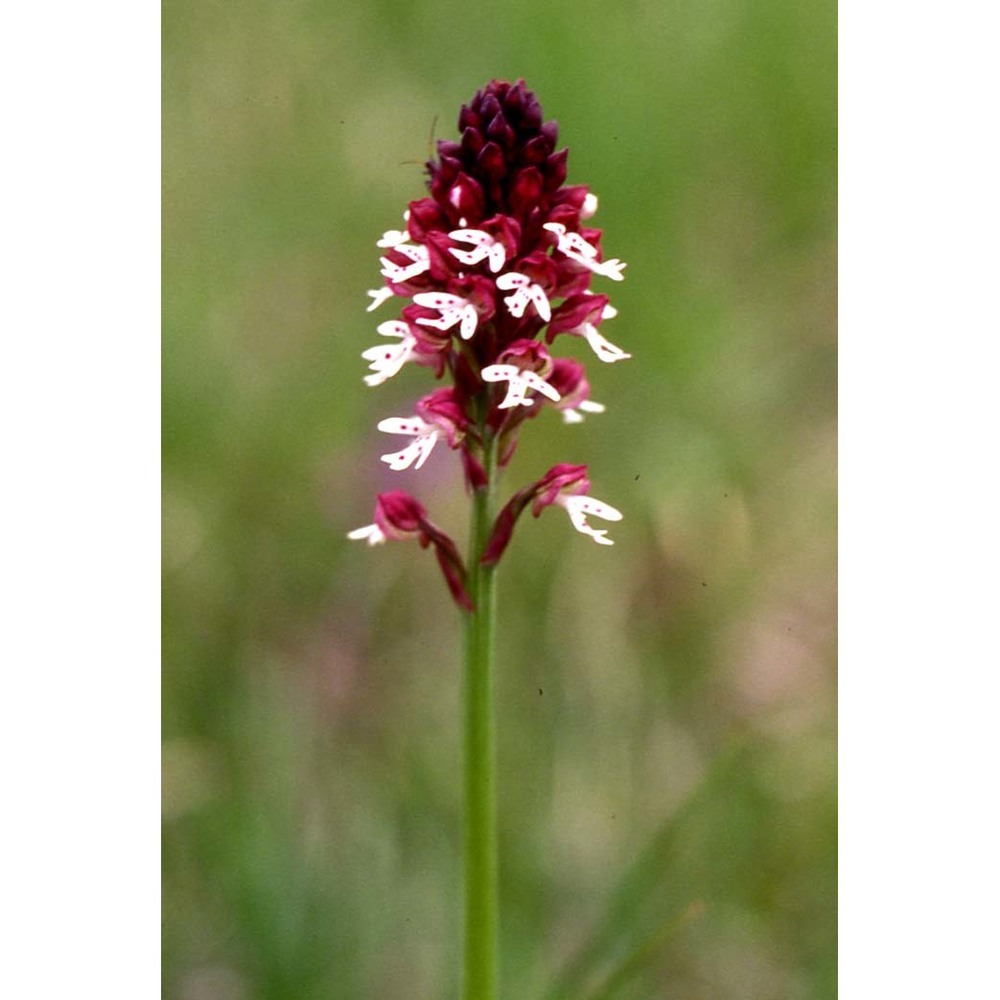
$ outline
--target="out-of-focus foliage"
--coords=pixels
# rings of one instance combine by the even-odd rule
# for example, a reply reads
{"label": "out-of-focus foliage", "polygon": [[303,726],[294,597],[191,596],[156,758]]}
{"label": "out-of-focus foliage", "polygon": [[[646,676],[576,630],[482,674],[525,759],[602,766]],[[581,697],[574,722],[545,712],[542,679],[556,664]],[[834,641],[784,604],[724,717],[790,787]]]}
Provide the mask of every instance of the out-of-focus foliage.
{"label": "out-of-focus foliage", "polygon": [[421,192],[430,135],[452,136],[459,105],[491,77],[525,77],[570,148],[570,180],[593,187],[607,253],[629,262],[606,333],[635,357],[613,366],[587,359],[594,395],[609,411],[573,428],[551,414],[530,424],[505,480],[510,493],[558,461],[589,463],[594,494],[626,512],[607,550],[574,533],[559,510],[523,520],[501,569],[498,649],[504,993],[510,1000],[827,998],[835,995],[835,5],[775,0],[465,5],[447,3],[169,0],[164,9],[164,995],[172,1000],[447,1000],[457,995],[460,842],[459,623],[431,557],[411,544],[372,549],[345,541],[345,531],[369,521],[374,494],[391,483],[417,494],[436,521],[463,539],[466,505],[452,455],[442,448],[419,473],[391,474],[379,461],[378,418],[403,414],[428,387],[426,370],[411,368],[383,387],[365,388],[360,352],[377,341],[364,290],[379,285],[376,239]]}

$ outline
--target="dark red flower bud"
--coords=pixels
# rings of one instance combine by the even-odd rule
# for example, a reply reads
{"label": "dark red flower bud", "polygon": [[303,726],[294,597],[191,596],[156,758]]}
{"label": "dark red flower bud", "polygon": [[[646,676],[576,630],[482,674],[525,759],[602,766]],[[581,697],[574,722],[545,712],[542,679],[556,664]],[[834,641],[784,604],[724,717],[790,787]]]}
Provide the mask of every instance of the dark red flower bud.
{"label": "dark red flower bud", "polygon": [[403,491],[391,491],[377,495],[374,517],[375,523],[387,539],[401,540],[419,533],[421,524],[426,520],[426,510],[415,498]]}
{"label": "dark red flower bud", "polygon": [[527,167],[518,172],[511,190],[509,202],[511,212],[516,216],[525,216],[536,206],[543,187],[543,176],[537,167]]}
{"label": "dark red flower bud", "polygon": [[486,143],[483,133],[479,130],[468,126],[462,133],[461,151],[464,158],[477,157]]}
{"label": "dark red flower bud", "polygon": [[495,142],[491,141],[482,146],[477,158],[477,164],[481,173],[488,181],[495,182],[503,178],[507,171],[507,165],[502,149]]}
{"label": "dark red flower bud", "polygon": [[564,149],[548,157],[545,174],[545,190],[552,193],[563,184],[566,178],[568,170],[567,164],[568,158],[568,149]]}
{"label": "dark red flower bud", "polygon": [[428,197],[411,202],[408,207],[407,228],[410,237],[419,243],[424,243],[430,230],[447,231],[450,227],[444,212],[434,199]]}

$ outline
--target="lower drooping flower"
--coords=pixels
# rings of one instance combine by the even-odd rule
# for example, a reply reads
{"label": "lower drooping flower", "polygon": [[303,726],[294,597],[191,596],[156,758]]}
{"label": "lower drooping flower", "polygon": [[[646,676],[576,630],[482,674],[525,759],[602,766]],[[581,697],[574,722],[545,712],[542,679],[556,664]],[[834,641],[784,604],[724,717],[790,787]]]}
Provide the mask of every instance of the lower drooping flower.
{"label": "lower drooping flower", "polygon": [[518,518],[527,506],[532,503],[533,516],[538,517],[544,508],[553,504],[561,506],[566,510],[574,527],[582,533],[590,535],[598,544],[613,545],[605,529],[595,529],[586,522],[589,514],[611,521],[620,521],[623,515],[615,508],[588,495],[590,485],[586,465],[561,464],[553,467],[537,481],[516,493],[498,515],[482,558],[483,565],[494,565],[499,560],[510,541]]}
{"label": "lower drooping flower", "polygon": [[464,564],[452,539],[428,520],[424,507],[414,498],[403,491],[392,491],[377,495],[373,523],[349,532],[347,537],[352,540],[366,540],[369,545],[381,544],[388,540],[416,539],[423,549],[432,544],[447,585],[455,601],[463,608],[472,611],[473,605],[466,589],[466,572]]}

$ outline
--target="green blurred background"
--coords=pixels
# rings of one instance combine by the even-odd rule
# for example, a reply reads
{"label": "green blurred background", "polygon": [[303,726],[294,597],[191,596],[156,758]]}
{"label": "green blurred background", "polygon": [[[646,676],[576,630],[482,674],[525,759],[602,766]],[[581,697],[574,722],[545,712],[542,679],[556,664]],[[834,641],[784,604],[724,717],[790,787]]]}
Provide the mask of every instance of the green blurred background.
{"label": "green blurred background", "polygon": [[570,149],[570,179],[598,193],[606,253],[628,261],[625,283],[607,287],[620,314],[602,331],[635,358],[606,366],[565,337],[556,346],[587,361],[594,395],[609,411],[573,428],[552,415],[529,424],[505,483],[511,492],[559,461],[589,463],[594,494],[626,512],[611,550],[590,544],[556,509],[522,523],[501,569],[498,661],[503,989],[505,1000],[828,998],[836,995],[835,616],[836,11],[832,0],[677,0],[609,5],[591,0],[475,6],[445,3],[168,0],[164,7],[163,496],[164,996],[181,1000],[455,1000],[460,939],[459,621],[431,556],[411,544],[369,549],[343,536],[370,519],[374,493],[391,485],[411,490],[461,543],[467,514],[453,454],[441,448],[423,470],[393,476],[379,461],[378,418],[405,414],[430,383],[415,367],[375,390],[364,387],[362,352],[392,308],[368,315],[365,291],[381,284],[375,241],[421,193],[430,135],[452,137],[459,106],[492,77],[525,78]]}

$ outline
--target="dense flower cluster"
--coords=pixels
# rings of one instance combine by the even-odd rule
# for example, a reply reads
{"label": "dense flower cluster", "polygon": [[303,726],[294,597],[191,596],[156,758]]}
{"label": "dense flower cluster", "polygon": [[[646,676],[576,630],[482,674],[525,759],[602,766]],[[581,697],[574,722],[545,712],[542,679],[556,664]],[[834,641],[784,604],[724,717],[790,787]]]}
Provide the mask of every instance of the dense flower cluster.
{"label": "dense flower cluster", "polygon": [[[366,384],[378,386],[409,364],[425,366],[450,383],[419,399],[413,414],[381,420],[378,430],[409,439],[404,447],[381,457],[395,471],[421,467],[440,440],[460,453],[469,489],[484,489],[491,473],[485,452],[495,448],[500,469],[511,460],[523,422],[548,406],[560,411],[565,422],[576,423],[604,408],[590,399],[584,366],[574,359],[553,357],[548,348],[559,334],[584,338],[601,362],[613,362],[631,357],[604,337],[599,327],[616,313],[606,294],[589,290],[594,276],[620,282],[625,264],[602,254],[601,231],[585,224],[597,209],[597,198],[582,185],[566,185],[568,149],[556,151],[557,123],[544,121],[539,103],[523,82],[492,81],[459,114],[460,141],[438,141],[438,159],[427,163],[429,195],[409,204],[402,229],[387,231],[378,242],[384,286],[369,292],[371,312],[393,298],[404,300],[399,318],[381,323],[376,330],[387,341],[362,352],[369,366]],[[603,544],[612,544],[605,530],[590,527],[587,514],[613,521],[621,518],[619,511],[589,496],[585,466],[557,465],[503,506],[481,560],[488,565],[497,562],[523,509],[530,504],[536,517],[547,505],[562,505],[576,528]],[[375,544],[390,538],[414,537],[435,548],[451,592],[462,606],[469,607],[461,559],[450,539],[428,521],[422,506],[404,493],[395,491],[378,496],[374,523],[349,535]]]}

